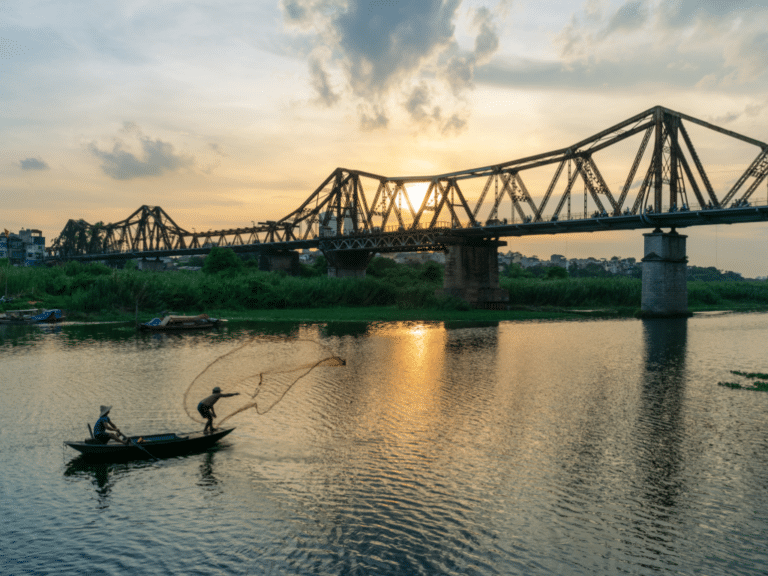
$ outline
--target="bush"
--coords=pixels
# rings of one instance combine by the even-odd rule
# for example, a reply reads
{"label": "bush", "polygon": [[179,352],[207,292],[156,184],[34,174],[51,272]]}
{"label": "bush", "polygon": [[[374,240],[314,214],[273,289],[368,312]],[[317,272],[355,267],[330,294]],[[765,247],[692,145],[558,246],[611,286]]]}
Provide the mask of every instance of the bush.
{"label": "bush", "polygon": [[394,272],[402,266],[390,258],[382,257],[374,257],[369,264],[366,271],[366,274],[374,277],[381,278],[387,277],[389,275]]}
{"label": "bush", "polygon": [[537,306],[561,306],[598,307],[612,306],[627,307],[640,307],[641,301],[642,281],[629,278],[605,278],[557,279],[545,281],[527,278],[513,279],[506,278],[500,281],[500,286],[510,292],[510,303],[518,305]]}
{"label": "bush", "polygon": [[566,269],[562,267],[558,266],[549,266],[546,272],[546,279],[564,279],[569,277],[568,273]]}
{"label": "bush", "polygon": [[528,278],[533,277],[531,273],[520,265],[515,263],[511,263],[504,269],[503,276],[511,278]]}
{"label": "bush", "polygon": [[466,301],[450,296],[444,296],[436,298],[436,306],[439,310],[452,311],[468,311],[472,308]]}
{"label": "bush", "polygon": [[434,284],[442,283],[443,279],[444,267],[437,263],[432,261],[428,261],[421,266],[420,278],[425,281]]}
{"label": "bush", "polygon": [[222,248],[214,246],[206,258],[202,268],[203,272],[210,274],[225,272],[235,272],[239,270],[243,267],[243,261],[229,248]]}

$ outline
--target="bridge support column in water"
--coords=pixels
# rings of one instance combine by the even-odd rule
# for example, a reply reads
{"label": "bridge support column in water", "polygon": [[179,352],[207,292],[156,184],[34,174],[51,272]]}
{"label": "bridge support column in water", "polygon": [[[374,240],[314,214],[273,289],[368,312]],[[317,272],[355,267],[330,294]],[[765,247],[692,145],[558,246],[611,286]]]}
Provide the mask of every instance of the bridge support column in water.
{"label": "bridge support column in water", "polygon": [[329,250],[324,252],[327,261],[328,277],[365,277],[367,267],[375,253],[365,250]]}
{"label": "bridge support column in water", "polygon": [[278,251],[264,251],[258,254],[259,264],[259,269],[263,271],[277,271],[284,270],[288,275],[297,276],[299,273],[299,253],[291,250],[280,250]]}
{"label": "bridge support column in water", "polygon": [[641,314],[646,317],[668,317],[689,316],[687,292],[687,272],[686,237],[673,230],[666,234],[658,228],[651,233],[644,234],[644,257],[642,261],[642,281]]}
{"label": "bridge support column in water", "polygon": [[509,292],[499,287],[498,261],[498,246],[506,246],[506,242],[497,240],[482,240],[453,238],[445,242],[447,249],[443,288],[437,291],[438,295],[451,296],[459,298],[478,308],[506,307],[509,301]]}

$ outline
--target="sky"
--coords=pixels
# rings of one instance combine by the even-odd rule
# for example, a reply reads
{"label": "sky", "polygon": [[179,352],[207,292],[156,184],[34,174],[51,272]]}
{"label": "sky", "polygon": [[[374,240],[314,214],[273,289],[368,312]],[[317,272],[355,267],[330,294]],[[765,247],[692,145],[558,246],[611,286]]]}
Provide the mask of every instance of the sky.
{"label": "sky", "polygon": [[[438,174],[498,163],[565,147],[659,104],[768,143],[768,1],[656,0],[621,1],[427,0],[406,3],[395,0],[120,0],[0,0],[0,228],[40,228],[50,244],[70,218],[105,223],[120,221],[142,205],[161,206],[182,228],[203,230],[244,226],[281,217],[296,209],[335,168],[344,167],[392,177]],[[768,275],[768,223],[687,228],[689,264],[736,271],[750,277]],[[555,253],[571,258],[643,257],[642,231],[603,234],[579,234],[507,239],[507,249],[546,258]],[[727,187],[757,154],[721,138],[702,145],[713,180]],[[768,204],[768,186],[762,184],[754,199]]]}

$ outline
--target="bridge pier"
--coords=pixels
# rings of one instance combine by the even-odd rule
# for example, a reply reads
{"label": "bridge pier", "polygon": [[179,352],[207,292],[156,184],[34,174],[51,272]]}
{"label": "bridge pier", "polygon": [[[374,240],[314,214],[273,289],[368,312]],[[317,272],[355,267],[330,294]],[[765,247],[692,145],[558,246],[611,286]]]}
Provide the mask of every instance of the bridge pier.
{"label": "bridge pier", "polygon": [[153,260],[149,260],[145,258],[137,260],[137,270],[143,270],[162,271],[166,269],[167,267],[166,263],[157,258]]}
{"label": "bridge pier", "polygon": [[374,252],[363,250],[329,250],[324,252],[327,263],[328,276],[340,278],[345,277],[357,277],[361,278],[365,277],[367,267],[374,255]]}
{"label": "bridge pier", "polygon": [[263,251],[258,254],[259,264],[259,270],[271,272],[276,271],[283,271],[292,276],[297,276],[299,273],[299,253],[291,250],[280,250],[278,251]]}
{"label": "bridge pier", "polygon": [[509,301],[509,293],[499,287],[498,261],[498,247],[507,245],[505,241],[493,240],[477,240],[468,238],[443,239],[447,249],[443,288],[437,291],[437,296],[451,296],[461,299],[478,308],[506,307]]}
{"label": "bridge pier", "polygon": [[689,316],[687,293],[687,271],[686,236],[678,234],[674,229],[668,233],[663,232],[658,228],[651,233],[644,234],[644,257],[642,261],[642,280],[641,315],[645,317],[672,317]]}

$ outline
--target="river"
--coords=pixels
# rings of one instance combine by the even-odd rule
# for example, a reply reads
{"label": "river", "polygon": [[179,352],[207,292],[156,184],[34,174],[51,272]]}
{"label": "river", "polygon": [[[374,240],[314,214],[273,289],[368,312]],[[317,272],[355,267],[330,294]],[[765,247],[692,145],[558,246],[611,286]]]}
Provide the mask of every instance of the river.
{"label": "river", "polygon": [[[75,575],[354,575],[765,574],[768,556],[768,393],[717,385],[737,378],[730,370],[767,373],[768,314],[713,314],[678,320],[531,321],[478,325],[432,323],[286,324],[232,323],[213,332],[147,336],[120,324],[0,327],[0,515],[0,573]],[[111,418],[128,434],[200,429],[190,417],[185,394],[204,370],[226,391],[236,390],[245,365],[302,366],[326,351],[346,360],[344,367],[317,367],[288,387],[281,382],[267,405],[231,416],[235,431],[209,452],[164,460],[104,465],[85,464],[63,441],[85,439],[102,403],[112,405]],[[243,397],[223,398],[215,408],[223,418]],[[241,360],[226,355],[240,347]]]}

